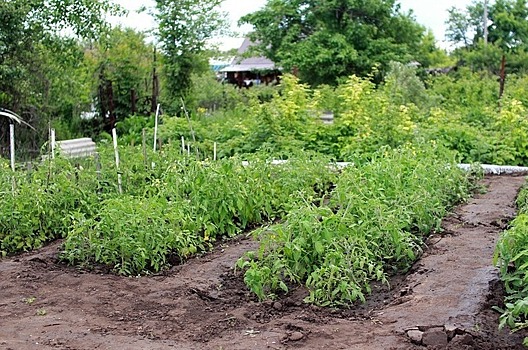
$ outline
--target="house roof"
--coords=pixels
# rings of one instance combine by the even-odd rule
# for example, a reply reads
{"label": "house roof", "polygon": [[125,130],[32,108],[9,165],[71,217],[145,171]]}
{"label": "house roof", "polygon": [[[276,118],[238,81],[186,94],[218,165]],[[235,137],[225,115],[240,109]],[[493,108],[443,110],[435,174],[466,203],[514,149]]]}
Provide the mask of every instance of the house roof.
{"label": "house roof", "polygon": [[221,72],[243,72],[259,70],[272,70],[277,69],[274,62],[265,57],[255,57],[243,58],[243,55],[248,51],[250,47],[255,44],[248,38],[246,38],[238,50],[238,55],[240,55],[231,61],[231,65],[222,69]]}

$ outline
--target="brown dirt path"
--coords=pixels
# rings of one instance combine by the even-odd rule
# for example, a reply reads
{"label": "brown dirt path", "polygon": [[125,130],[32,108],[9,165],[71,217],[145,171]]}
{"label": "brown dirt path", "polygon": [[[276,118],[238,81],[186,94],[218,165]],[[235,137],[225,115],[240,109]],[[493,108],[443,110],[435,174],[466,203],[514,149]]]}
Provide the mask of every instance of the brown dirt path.
{"label": "brown dirt path", "polygon": [[497,330],[498,315],[489,308],[499,302],[501,293],[496,270],[490,265],[497,236],[515,214],[514,199],[524,181],[523,177],[503,176],[486,178],[483,183],[488,187],[487,193],[476,197],[443,222],[444,232],[429,239],[425,254],[408,275],[394,278],[392,291],[379,290],[366,304],[346,310],[329,310],[303,305],[302,300],[306,293],[301,287],[277,302],[258,303],[247,291],[240,278],[233,275],[232,268],[236,260],[245,252],[256,248],[256,243],[248,239],[241,239],[220,247],[213,253],[192,260],[161,275],[141,278],[126,278],[105,274],[87,273],[55,263],[60,241],[37,252],[0,261],[0,349],[131,349],[333,349],[422,349],[426,348],[455,349],[522,349],[522,334],[511,335]]}

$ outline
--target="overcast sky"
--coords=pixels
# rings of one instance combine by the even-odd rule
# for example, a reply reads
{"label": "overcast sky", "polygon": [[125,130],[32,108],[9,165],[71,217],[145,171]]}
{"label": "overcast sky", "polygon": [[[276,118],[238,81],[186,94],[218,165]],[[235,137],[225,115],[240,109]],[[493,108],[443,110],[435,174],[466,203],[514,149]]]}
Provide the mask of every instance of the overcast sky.
{"label": "overcast sky", "polygon": [[[445,41],[445,21],[447,18],[447,9],[453,6],[464,8],[471,3],[471,0],[400,0],[403,11],[413,10],[415,16],[418,22],[433,30],[436,38],[439,42],[440,46],[447,47]],[[151,18],[146,13],[136,14],[137,9],[144,5],[148,6],[152,4],[152,0],[114,0],[130,11],[128,17],[116,20],[124,25],[134,27],[140,30],[146,30],[152,28],[154,24]],[[252,29],[247,27],[241,28],[237,28],[236,24],[241,16],[259,9],[266,3],[266,0],[225,0],[222,8],[228,15],[233,26],[232,29],[243,33]],[[239,41],[225,40],[227,45],[226,50],[230,46],[236,47]]]}

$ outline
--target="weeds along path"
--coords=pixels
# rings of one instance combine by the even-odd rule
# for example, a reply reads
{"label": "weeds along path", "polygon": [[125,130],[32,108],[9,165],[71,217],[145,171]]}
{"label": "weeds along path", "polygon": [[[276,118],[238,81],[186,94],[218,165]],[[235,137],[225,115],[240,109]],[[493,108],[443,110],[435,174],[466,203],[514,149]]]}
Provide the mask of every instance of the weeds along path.
{"label": "weeds along path", "polygon": [[367,303],[347,310],[330,310],[304,305],[302,300],[308,293],[301,287],[276,302],[258,303],[245,287],[241,277],[233,275],[232,267],[243,252],[257,249],[257,242],[244,238],[219,247],[213,253],[194,259],[161,275],[138,278],[125,278],[106,274],[88,273],[55,264],[60,241],[34,253],[0,261],[0,349],[183,349],[422,349],[426,348],[455,349],[521,349],[523,334],[512,335],[497,330],[498,316],[489,308],[499,302],[500,294],[497,272],[491,265],[496,238],[515,214],[514,200],[525,179],[513,176],[487,177],[483,183],[489,190],[457,209],[453,215],[444,221],[444,232],[429,239],[425,254],[408,275],[394,278],[391,292],[380,286]]}

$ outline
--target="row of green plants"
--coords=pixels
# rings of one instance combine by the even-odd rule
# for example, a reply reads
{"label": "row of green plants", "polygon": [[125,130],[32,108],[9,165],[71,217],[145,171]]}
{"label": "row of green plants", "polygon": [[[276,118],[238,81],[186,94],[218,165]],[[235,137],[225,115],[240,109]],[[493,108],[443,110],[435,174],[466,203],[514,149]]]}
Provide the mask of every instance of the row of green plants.
{"label": "row of green plants", "polygon": [[[495,308],[501,313],[500,322],[500,328],[507,327],[514,332],[528,327],[528,184],[521,191],[517,199],[518,215],[511,224],[509,229],[502,234],[496,248],[494,263],[498,265],[500,269],[500,274],[506,290],[505,304],[505,308]],[[528,338],[525,338],[524,345],[528,347]]]}
{"label": "row of green plants", "polygon": [[[65,238],[61,259],[67,263],[84,266],[105,265],[122,275],[134,275],[159,271],[196,253],[208,250],[215,240],[236,235],[253,227],[283,219],[282,223],[260,230],[261,249],[240,260],[239,267],[245,270],[245,282],[261,298],[272,296],[279,290],[287,291],[288,283],[305,283],[311,291],[308,301],[323,305],[342,304],[364,298],[373,280],[386,282],[389,275],[406,270],[419,255],[423,236],[437,228],[448,207],[467,197],[471,185],[468,176],[456,167],[456,159],[451,152],[434,143],[408,144],[398,148],[384,147],[378,152],[355,155],[352,165],[341,171],[329,158],[307,152],[292,155],[287,163],[273,165],[261,155],[255,155],[244,166],[241,157],[225,158],[218,161],[201,161],[180,151],[179,146],[165,145],[160,153],[143,152],[141,147],[120,147],[122,163],[119,170],[115,168],[112,148],[101,144],[99,156],[78,161],[68,161],[59,157],[45,162],[30,171],[10,172],[7,162],[2,163],[0,241],[3,255],[34,249],[53,239]],[[123,194],[119,194],[116,178],[119,171],[123,179]]]}
{"label": "row of green plants", "polygon": [[201,161],[192,156],[183,155],[179,148],[167,145],[158,153],[147,152],[147,157],[142,156],[141,147],[120,147],[122,163],[119,171],[123,180],[123,194],[118,193],[117,170],[113,162],[113,149],[101,145],[99,158],[72,162],[59,158],[42,164],[31,171],[11,172],[5,162],[1,174],[0,247],[4,255],[35,249],[56,238],[65,238],[61,259],[69,263],[88,267],[96,264],[108,266],[119,274],[132,275],[159,271],[172,262],[182,260],[195,253],[207,250],[216,239],[234,236],[256,225],[282,218],[305,199],[323,197],[337,176],[334,170],[328,167],[329,158],[302,153],[287,163],[276,166],[267,161],[265,156],[254,156],[246,165],[237,157],[215,161]]}
{"label": "row of green plants", "polygon": [[408,270],[421,253],[424,239],[431,231],[439,228],[441,220],[453,205],[467,198],[472,190],[474,173],[463,173],[456,165],[456,160],[450,152],[432,144],[423,144],[418,146],[406,145],[397,149],[384,148],[368,157],[360,155],[354,159],[354,165],[343,170],[333,189],[325,199],[317,201],[306,201],[302,206],[289,212],[284,221],[257,231],[260,248],[247,254],[237,262],[237,268],[244,270],[244,282],[261,299],[272,298],[279,294],[288,292],[288,286],[303,284],[311,291],[305,302],[321,305],[347,305],[357,300],[365,301],[365,296],[371,292],[371,283],[376,280],[388,285],[388,276]]}
{"label": "row of green plants", "polygon": [[83,216],[76,217],[64,245],[63,259],[73,264],[100,264],[111,266],[120,274],[129,275],[160,271],[175,259],[180,261],[195,253],[209,250],[212,242],[223,237],[232,237],[250,228],[282,217],[305,198],[322,196],[333,181],[335,174],[327,167],[328,161],[322,158],[297,160],[276,167],[265,161],[255,159],[245,166],[239,158],[226,159],[215,162],[202,162],[188,159],[166,165],[155,163],[160,175],[150,179],[148,184],[139,193],[116,196],[103,201],[97,214],[91,217]]}
{"label": "row of green plants", "polygon": [[0,161],[0,256],[40,248],[45,243],[65,236],[71,224],[72,215],[77,212],[92,213],[96,210],[95,204],[99,202],[98,185],[96,179],[89,171],[82,171],[74,164],[59,158],[54,161],[46,161],[36,169],[12,172],[7,161]]}

